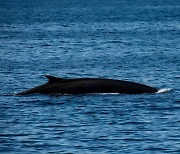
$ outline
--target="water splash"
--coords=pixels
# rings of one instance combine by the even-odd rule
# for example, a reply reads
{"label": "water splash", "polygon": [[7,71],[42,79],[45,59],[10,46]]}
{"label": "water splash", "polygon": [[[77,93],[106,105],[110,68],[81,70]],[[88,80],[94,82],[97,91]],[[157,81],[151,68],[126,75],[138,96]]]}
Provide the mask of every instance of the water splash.
{"label": "water splash", "polygon": [[159,89],[157,93],[166,93],[172,90],[171,88],[161,88],[163,89]]}

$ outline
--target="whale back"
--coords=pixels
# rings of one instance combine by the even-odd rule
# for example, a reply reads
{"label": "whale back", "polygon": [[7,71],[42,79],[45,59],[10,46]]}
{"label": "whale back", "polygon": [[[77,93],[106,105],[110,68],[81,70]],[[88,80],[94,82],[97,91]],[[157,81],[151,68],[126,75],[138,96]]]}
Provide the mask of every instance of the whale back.
{"label": "whale back", "polygon": [[48,82],[44,84],[28,90],[18,93],[18,95],[31,94],[35,93],[50,94],[54,93],[67,94],[76,94],[95,93],[112,93],[131,94],[152,93],[154,93],[158,91],[158,89],[142,84],[137,83],[128,81],[110,79],[90,78],[84,78],[68,79],[60,78],[48,75],[44,76],[48,79]]}

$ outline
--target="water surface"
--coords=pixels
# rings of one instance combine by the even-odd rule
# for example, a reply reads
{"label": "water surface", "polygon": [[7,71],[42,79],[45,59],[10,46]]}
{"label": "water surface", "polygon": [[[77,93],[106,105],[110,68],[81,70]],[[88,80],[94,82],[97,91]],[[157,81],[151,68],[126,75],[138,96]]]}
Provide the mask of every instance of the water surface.
{"label": "water surface", "polygon": [[[19,153],[66,153],[180,153],[180,121],[179,117],[180,111],[180,61],[179,53],[180,47],[179,43],[180,25],[180,4],[178,0],[168,1],[169,0],[131,1],[119,0],[108,1],[104,0],[78,1],[69,0],[65,1],[51,0],[53,1],[8,1],[0,1],[0,122],[0,153],[6,153],[10,154]],[[170,88],[170,92],[155,94],[127,95],[108,94],[106,95],[75,95],[54,97],[45,95],[13,96],[16,92],[28,89],[46,82],[45,75],[46,74],[67,78],[88,77],[99,77],[128,80],[149,85],[160,89],[165,88]]]}

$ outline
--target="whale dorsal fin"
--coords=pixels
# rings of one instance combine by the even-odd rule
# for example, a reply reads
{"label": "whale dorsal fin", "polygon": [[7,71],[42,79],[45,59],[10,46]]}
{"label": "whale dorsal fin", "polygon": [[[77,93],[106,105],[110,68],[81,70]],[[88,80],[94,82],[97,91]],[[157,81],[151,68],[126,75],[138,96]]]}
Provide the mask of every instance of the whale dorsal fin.
{"label": "whale dorsal fin", "polygon": [[61,78],[60,78],[48,75],[45,75],[46,79],[47,77],[49,81],[47,82],[52,83],[63,80],[65,79]]}

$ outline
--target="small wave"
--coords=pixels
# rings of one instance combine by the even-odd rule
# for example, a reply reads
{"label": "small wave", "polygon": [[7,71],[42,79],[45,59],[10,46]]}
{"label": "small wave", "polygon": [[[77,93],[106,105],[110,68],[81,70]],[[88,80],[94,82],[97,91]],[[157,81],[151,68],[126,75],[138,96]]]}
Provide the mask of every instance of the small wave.
{"label": "small wave", "polygon": [[162,88],[164,89],[159,89],[157,93],[166,93],[172,90],[171,88]]}
{"label": "small wave", "polygon": [[40,46],[46,47],[51,46],[53,45],[49,44],[41,44]]}
{"label": "small wave", "polygon": [[[119,93],[86,93],[84,94],[78,94],[81,95],[119,95]],[[51,96],[55,97],[58,96],[56,97],[61,96],[72,96],[75,94],[68,94],[54,93],[56,94],[51,94]]]}
{"label": "small wave", "polygon": [[14,96],[14,94],[0,94],[0,96]]}
{"label": "small wave", "polygon": [[17,96],[18,92],[14,92],[12,93],[0,93],[0,96]]}

